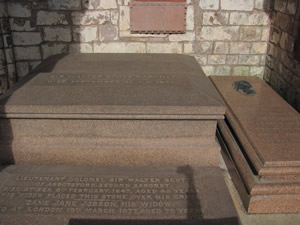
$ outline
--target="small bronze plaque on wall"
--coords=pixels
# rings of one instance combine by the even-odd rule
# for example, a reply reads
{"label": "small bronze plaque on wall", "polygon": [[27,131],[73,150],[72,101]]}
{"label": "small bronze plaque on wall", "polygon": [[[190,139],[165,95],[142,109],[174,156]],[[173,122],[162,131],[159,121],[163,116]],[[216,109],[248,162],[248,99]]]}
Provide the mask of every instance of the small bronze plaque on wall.
{"label": "small bronze plaque on wall", "polygon": [[131,33],[152,34],[160,34],[181,33],[185,33],[186,19],[186,5],[185,0],[168,0],[162,1],[154,0],[150,1],[142,0],[138,0],[136,1],[132,1],[130,5],[131,6],[130,13],[130,23]]}

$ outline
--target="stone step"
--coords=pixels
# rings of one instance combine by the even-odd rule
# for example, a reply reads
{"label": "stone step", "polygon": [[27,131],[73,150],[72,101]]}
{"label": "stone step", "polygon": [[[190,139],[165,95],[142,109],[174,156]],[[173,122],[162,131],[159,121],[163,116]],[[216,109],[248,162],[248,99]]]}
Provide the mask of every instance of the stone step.
{"label": "stone step", "polygon": [[231,177],[238,191],[242,201],[248,213],[253,214],[264,214],[293,213],[300,213],[300,188],[299,175],[288,175],[273,177],[261,177],[255,172],[244,155],[242,150],[224,121],[221,119],[218,123],[217,137],[221,145],[222,153],[225,162]]}
{"label": "stone step", "polygon": [[29,138],[25,140],[14,140],[13,144],[0,145],[2,151],[1,156],[1,162],[7,164],[42,164],[51,165],[55,164],[62,165],[98,165],[121,166],[175,166],[183,164],[198,166],[218,166],[220,157],[220,148],[216,141],[212,142],[210,137],[208,140],[202,139],[191,139],[187,138],[167,139],[133,139],[129,140],[123,139],[109,139],[89,138],[77,139],[64,137],[47,139],[38,138]]}
{"label": "stone step", "polygon": [[216,167],[198,167],[182,166],[156,169],[147,167],[136,168],[55,166],[13,166],[3,167],[0,173],[0,224],[11,225],[21,224],[26,225],[37,224],[41,225],[90,224],[200,224],[238,225],[239,221],[220,169]]}

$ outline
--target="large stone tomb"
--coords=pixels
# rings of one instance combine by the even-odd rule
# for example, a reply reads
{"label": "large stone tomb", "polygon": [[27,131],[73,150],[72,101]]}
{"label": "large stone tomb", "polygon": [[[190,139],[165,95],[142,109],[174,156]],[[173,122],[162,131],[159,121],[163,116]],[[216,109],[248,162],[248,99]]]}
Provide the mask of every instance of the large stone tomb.
{"label": "large stone tomb", "polygon": [[0,167],[0,224],[11,225],[21,224],[26,225],[36,224],[43,225],[76,225],[109,224],[114,225],[155,224],[234,225],[239,223],[234,207],[219,167],[220,147],[216,140],[216,121],[224,118],[225,106],[212,84],[192,57],[178,55],[142,54],[80,54],[78,55],[60,55],[49,58],[2,97],[0,101],[1,119],[0,159],[2,164],[16,164]]}
{"label": "large stone tomb", "polygon": [[176,166],[180,165],[203,166],[218,166],[220,152],[220,148],[215,139],[216,125],[218,119],[224,119],[225,108],[220,97],[193,57],[181,55],[165,54],[77,54],[54,56],[45,61],[29,75],[22,80],[0,99],[0,118],[1,131],[0,144],[1,152],[0,163],[29,164],[93,165],[120,166]]}
{"label": "large stone tomb", "polygon": [[18,224],[27,225],[37,224],[42,225],[82,225],[101,224],[122,225],[127,224],[134,225],[141,224],[182,225],[239,225],[237,215],[219,167],[205,167],[195,170],[188,166],[172,168],[112,168],[77,166],[47,166],[13,165],[5,168],[1,167],[0,180],[0,225],[14,225]]}
{"label": "large stone tomb", "polygon": [[[225,161],[246,208],[247,208],[249,213],[300,213],[300,115],[263,81],[258,78],[252,77],[213,77],[211,79],[220,93],[227,105],[225,120],[219,120],[217,136],[225,153]],[[245,80],[251,83],[257,95],[251,95],[247,96],[237,91],[232,87],[232,83],[241,80]]]}

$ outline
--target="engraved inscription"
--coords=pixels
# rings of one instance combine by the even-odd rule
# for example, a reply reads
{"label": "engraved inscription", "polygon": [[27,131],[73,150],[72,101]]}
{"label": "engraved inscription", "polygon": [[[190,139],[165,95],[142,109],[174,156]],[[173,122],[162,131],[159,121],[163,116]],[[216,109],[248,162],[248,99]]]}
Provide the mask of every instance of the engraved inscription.
{"label": "engraved inscription", "polygon": [[120,74],[112,74],[90,73],[85,74],[79,73],[44,73],[32,81],[30,85],[36,85],[73,86],[101,86],[105,87],[116,86],[184,86],[188,84],[187,80],[183,76],[176,74]]}
{"label": "engraved inscription", "polygon": [[[78,177],[56,176],[29,176],[19,175],[14,177],[14,180],[3,185],[0,189],[0,197],[2,200],[0,203],[0,213],[26,213],[49,214],[73,214],[96,215],[131,215],[135,216],[146,215],[186,215],[187,211],[186,206],[187,198],[187,192],[191,195],[197,195],[201,190],[195,189],[192,194],[188,188],[189,178],[181,177],[107,177]],[[10,201],[16,202],[13,205],[9,204]],[[194,209],[195,214],[197,210],[201,213],[199,209]]]}

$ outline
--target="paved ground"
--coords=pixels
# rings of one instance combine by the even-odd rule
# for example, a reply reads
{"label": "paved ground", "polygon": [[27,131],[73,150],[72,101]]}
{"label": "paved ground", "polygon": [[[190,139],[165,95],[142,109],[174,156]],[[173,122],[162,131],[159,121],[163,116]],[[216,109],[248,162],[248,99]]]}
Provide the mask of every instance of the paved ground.
{"label": "paved ground", "polygon": [[221,162],[221,168],[223,169],[223,173],[225,178],[225,181],[231,195],[238,214],[241,222],[241,225],[300,225],[300,214],[247,214],[241,200],[235,187],[234,186],[228,173],[224,162]]}

